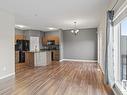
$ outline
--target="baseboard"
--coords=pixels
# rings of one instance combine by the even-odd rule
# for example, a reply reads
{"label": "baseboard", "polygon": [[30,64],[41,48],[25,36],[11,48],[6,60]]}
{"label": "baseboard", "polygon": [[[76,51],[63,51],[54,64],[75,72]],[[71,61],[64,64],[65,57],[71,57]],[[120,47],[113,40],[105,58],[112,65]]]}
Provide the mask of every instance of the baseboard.
{"label": "baseboard", "polygon": [[58,61],[60,62],[65,61],[62,59],[60,60]]}
{"label": "baseboard", "polygon": [[7,75],[6,75],[2,77],[0,77],[0,80],[8,77],[16,75],[14,74],[16,73],[12,73]]}
{"label": "baseboard", "polygon": [[104,75],[105,75],[104,71],[101,65],[101,64],[98,63],[99,66],[103,74]]}
{"label": "baseboard", "polygon": [[65,61],[70,61],[83,62],[97,62],[97,60],[86,60],[74,59],[64,59],[60,60],[60,62]]}

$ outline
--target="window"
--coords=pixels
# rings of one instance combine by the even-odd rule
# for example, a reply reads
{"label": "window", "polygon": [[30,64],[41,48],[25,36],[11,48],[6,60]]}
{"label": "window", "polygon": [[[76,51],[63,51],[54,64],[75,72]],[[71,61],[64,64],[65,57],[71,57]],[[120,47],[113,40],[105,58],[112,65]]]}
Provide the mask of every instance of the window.
{"label": "window", "polygon": [[[114,26],[114,70],[115,78],[115,82],[117,85],[121,90],[123,92],[125,90],[126,92],[127,90],[127,80],[126,82],[127,78],[127,17],[125,20],[124,18],[121,22]],[[123,86],[124,88],[124,89],[123,91]]]}
{"label": "window", "polygon": [[121,81],[123,80],[127,80],[127,19],[125,19],[121,22],[120,27],[120,71],[121,75],[120,73],[121,77],[120,75]]}

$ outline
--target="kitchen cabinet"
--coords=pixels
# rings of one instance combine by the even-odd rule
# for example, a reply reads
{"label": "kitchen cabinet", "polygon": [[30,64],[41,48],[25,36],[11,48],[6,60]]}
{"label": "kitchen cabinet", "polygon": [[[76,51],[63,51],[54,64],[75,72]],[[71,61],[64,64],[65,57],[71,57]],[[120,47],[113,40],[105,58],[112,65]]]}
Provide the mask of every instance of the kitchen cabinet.
{"label": "kitchen cabinet", "polygon": [[[25,67],[25,62],[21,63],[19,63],[19,51],[15,51],[15,61],[16,67],[15,67],[17,71],[17,69],[21,69],[21,68]],[[17,40],[25,40],[25,36],[23,35],[15,35],[15,44]],[[16,48],[16,47],[15,46],[15,48]]]}
{"label": "kitchen cabinet", "polygon": [[26,63],[25,62],[21,63],[19,63],[19,51],[16,51],[15,54],[15,67],[16,71],[19,70],[20,70],[26,66]]}
{"label": "kitchen cabinet", "polygon": [[52,53],[52,61],[59,61],[60,57],[59,59],[60,55],[59,50],[53,50]]}
{"label": "kitchen cabinet", "polygon": [[15,40],[25,40],[25,36],[23,35],[16,35],[15,38]]}
{"label": "kitchen cabinet", "polygon": [[15,51],[15,62],[16,64],[19,63],[19,51]]}
{"label": "kitchen cabinet", "polygon": [[34,52],[26,52],[26,56],[25,61],[27,66],[32,67],[34,67]]}
{"label": "kitchen cabinet", "polygon": [[42,44],[47,45],[48,40],[54,40],[56,42],[54,43],[58,45],[59,43],[59,37],[55,35],[47,35],[43,37],[42,40]]}
{"label": "kitchen cabinet", "polygon": [[29,52],[25,51],[24,54],[25,52],[25,62],[21,63],[19,63],[19,51],[16,51],[15,54],[16,58],[15,56],[16,69],[17,70],[24,69],[22,68],[29,67],[34,67],[34,53],[33,52]]}
{"label": "kitchen cabinet", "polygon": [[51,64],[51,51],[43,51],[39,52],[35,52],[34,55],[34,65],[37,66],[45,66]]}

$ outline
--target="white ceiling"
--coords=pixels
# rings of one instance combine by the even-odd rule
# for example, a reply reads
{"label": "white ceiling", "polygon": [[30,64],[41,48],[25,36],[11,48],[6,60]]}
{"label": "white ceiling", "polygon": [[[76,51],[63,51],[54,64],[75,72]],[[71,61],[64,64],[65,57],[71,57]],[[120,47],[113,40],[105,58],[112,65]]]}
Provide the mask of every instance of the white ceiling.
{"label": "white ceiling", "polygon": [[58,28],[65,29],[69,29],[73,28],[73,22],[76,21],[77,23],[77,27],[80,28],[94,28],[98,26],[100,19],[101,16],[104,12],[105,6],[106,8],[110,0],[0,0],[0,8],[8,11],[14,14],[15,15],[16,23],[16,24],[25,25],[31,28],[31,29],[42,30],[46,31],[48,27]]}

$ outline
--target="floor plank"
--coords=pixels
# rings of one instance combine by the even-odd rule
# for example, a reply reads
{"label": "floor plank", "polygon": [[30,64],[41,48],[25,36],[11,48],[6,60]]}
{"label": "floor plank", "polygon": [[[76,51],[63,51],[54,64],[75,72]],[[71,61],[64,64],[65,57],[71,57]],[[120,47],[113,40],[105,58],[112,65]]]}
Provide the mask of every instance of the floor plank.
{"label": "floor plank", "polygon": [[75,62],[68,62],[66,61],[61,63],[57,62],[55,64],[43,67],[33,68],[25,68],[16,72],[16,76],[12,78],[8,78],[3,80],[0,80],[0,95],[114,95],[110,88],[106,85],[104,84],[103,80],[103,76],[101,70],[99,70],[99,66],[95,63]]}

